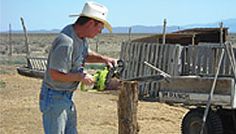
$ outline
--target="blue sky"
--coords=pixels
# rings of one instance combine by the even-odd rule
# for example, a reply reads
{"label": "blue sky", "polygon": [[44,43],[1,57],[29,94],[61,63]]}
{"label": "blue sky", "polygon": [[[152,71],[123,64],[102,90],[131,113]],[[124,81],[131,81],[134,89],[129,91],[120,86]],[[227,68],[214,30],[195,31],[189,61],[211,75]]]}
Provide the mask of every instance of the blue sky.
{"label": "blue sky", "polygon": [[[216,22],[220,21],[225,19],[236,18],[236,0],[93,0],[107,6],[109,10],[108,19],[113,27],[122,26],[145,25],[150,26],[161,25],[164,19],[166,17],[168,25],[176,25],[181,26],[189,24],[200,24]],[[0,0],[0,31],[7,31],[10,23],[11,23],[13,30],[22,30],[20,19],[21,15],[24,18],[26,25],[29,30],[38,30],[43,29],[47,30],[56,29],[61,29],[66,25],[75,21],[75,18],[68,17],[69,14],[74,13],[80,13],[86,0]]]}

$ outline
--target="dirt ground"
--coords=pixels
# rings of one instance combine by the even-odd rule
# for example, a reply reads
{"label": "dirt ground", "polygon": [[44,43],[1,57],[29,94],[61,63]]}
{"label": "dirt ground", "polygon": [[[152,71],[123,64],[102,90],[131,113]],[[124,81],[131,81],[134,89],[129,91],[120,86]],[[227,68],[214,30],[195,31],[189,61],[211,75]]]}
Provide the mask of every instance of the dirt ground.
{"label": "dirt ground", "polygon": [[[0,134],[42,134],[43,132],[41,115],[38,104],[41,81],[42,80],[38,79],[30,78],[18,75],[15,71],[12,73],[0,74]],[[78,119],[78,132],[81,134],[118,134],[118,124],[117,107],[118,91],[114,91],[98,92],[94,93],[88,92],[76,91],[74,97],[74,101],[76,105],[77,109]],[[155,102],[142,102],[140,101],[138,105],[138,121],[140,128],[140,134],[180,134],[180,126],[183,116],[187,111],[186,109],[179,107],[168,106],[168,105]],[[0,65],[1,70],[15,70],[15,67],[9,67]]]}

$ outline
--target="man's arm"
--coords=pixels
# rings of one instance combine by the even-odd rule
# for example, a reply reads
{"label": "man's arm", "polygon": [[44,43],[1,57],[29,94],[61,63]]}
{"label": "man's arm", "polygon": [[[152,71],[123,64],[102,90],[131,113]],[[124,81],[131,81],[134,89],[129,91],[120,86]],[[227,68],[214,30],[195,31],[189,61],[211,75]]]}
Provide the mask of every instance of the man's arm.
{"label": "man's arm", "polygon": [[88,74],[82,73],[63,73],[58,71],[54,69],[49,69],[49,74],[50,74],[52,79],[56,81],[67,82],[71,82],[80,81],[86,85],[89,85],[94,83],[94,80],[92,76]]}
{"label": "man's arm", "polygon": [[86,62],[91,63],[104,63],[108,65],[109,67],[113,67],[113,65],[115,65],[117,60],[113,58],[99,54],[93,51],[89,51],[88,56],[86,60]]}

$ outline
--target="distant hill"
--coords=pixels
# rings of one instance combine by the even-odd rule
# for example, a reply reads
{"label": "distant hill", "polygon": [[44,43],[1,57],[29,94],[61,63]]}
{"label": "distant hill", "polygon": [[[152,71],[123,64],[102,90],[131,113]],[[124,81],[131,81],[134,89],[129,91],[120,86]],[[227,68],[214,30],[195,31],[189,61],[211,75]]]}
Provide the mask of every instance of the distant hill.
{"label": "distant hill", "polygon": [[219,27],[219,23],[222,22],[223,22],[224,27],[228,27],[229,28],[229,32],[234,33],[236,33],[236,18],[231,18],[233,19],[222,20],[222,21],[206,24],[193,24],[184,26],[185,30],[186,28],[190,28],[197,27],[195,28],[200,27]]}
{"label": "distant hill", "polygon": [[[132,28],[131,32],[134,33],[162,33],[162,28],[163,30],[162,26],[151,26],[135,25],[137,26],[132,26]],[[129,32],[129,28],[131,27],[114,27],[113,29],[113,33],[127,33]],[[178,26],[172,26],[168,27],[166,32],[172,32],[178,30]],[[109,31],[105,30],[103,32],[107,33]]]}
{"label": "distant hill", "polygon": [[[166,32],[168,33],[179,30],[183,29],[192,28],[204,27],[208,28],[213,27],[219,27],[219,22],[217,22],[206,24],[195,24],[180,26],[167,26]],[[138,25],[136,26],[132,26],[132,33],[162,33],[162,27],[161,25],[153,26],[146,26]],[[228,27],[229,28],[229,32],[234,33],[236,33],[236,18],[234,18],[232,19],[222,20],[224,27]],[[129,29],[129,27],[113,27],[113,33],[128,33]],[[107,31],[109,30],[104,30],[105,33],[109,32]]]}
{"label": "distant hill", "polygon": [[[179,30],[190,28],[207,27],[205,28],[215,27],[219,27],[219,22],[216,22],[205,24],[193,24],[181,26],[168,26],[168,23],[167,26],[166,32],[168,33],[173,32]],[[134,33],[162,33],[162,25],[153,26],[135,25],[136,26],[132,26],[132,28],[131,32]],[[236,18],[231,18],[233,19],[222,20],[222,21],[224,24],[224,26],[229,28],[229,32],[232,33],[236,33]],[[120,26],[122,27],[113,27],[113,33],[128,33],[130,27],[124,26]],[[28,31],[31,33],[59,33],[60,31],[60,29],[53,29],[51,30],[40,30]],[[108,33],[108,30],[104,29],[103,32],[104,33]],[[20,33],[23,31],[14,31],[12,32]]]}

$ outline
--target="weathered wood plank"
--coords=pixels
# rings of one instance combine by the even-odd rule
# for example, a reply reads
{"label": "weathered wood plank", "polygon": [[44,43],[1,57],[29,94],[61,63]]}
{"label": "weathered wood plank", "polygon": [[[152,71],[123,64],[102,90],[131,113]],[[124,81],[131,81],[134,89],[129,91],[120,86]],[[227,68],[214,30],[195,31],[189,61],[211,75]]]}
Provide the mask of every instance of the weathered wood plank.
{"label": "weathered wood plank", "polygon": [[[160,49],[160,45],[159,44],[155,44],[156,50],[155,56],[154,59],[155,63],[154,61],[154,66],[159,67],[159,60],[160,56],[159,58]],[[155,75],[157,73],[155,70]]]}
{"label": "weathered wood plank", "polygon": [[137,44],[138,46],[137,52],[138,51],[137,55],[136,59],[137,57],[137,67],[136,65],[137,71],[136,76],[138,76],[138,77],[142,75],[140,75],[140,71],[141,61],[140,63],[141,58],[140,55],[141,57],[142,48],[142,44],[139,43]]}
{"label": "weathered wood plank", "polygon": [[139,86],[139,98],[143,98],[144,96],[144,85],[145,83],[144,82],[140,82],[138,88]]}
{"label": "weathered wood plank", "polygon": [[[155,51],[153,55],[153,62],[152,62],[155,67],[159,66],[157,65],[158,61],[158,53],[159,49],[158,44],[153,44],[154,48],[153,48]],[[158,73],[154,70],[152,70],[152,74],[156,74]]]}
{"label": "weathered wood plank", "polygon": [[129,54],[130,55],[129,58],[130,58],[129,61],[129,71],[130,69],[129,74],[129,78],[132,78],[133,76],[134,67],[133,69],[134,65],[134,51],[135,43],[131,43],[130,46],[130,47],[129,51],[130,49]]}
{"label": "weathered wood plank", "polygon": [[129,43],[127,43],[126,54],[127,55],[126,62],[127,60],[126,66],[127,70],[126,74],[126,78],[130,78],[129,75],[130,69],[129,71],[130,67],[130,62],[131,58],[130,60],[130,54],[131,44]]}
{"label": "weathered wood plank", "polygon": [[182,56],[183,47],[179,45],[178,46],[176,49],[177,52],[176,53],[175,63],[174,70],[175,68],[175,72],[174,76],[178,76],[182,74],[181,73],[182,67],[185,66],[180,63],[182,63],[181,59],[182,61],[181,57],[182,59],[181,55]]}
{"label": "weathered wood plank", "polygon": [[204,75],[208,74],[207,69],[207,65],[208,67],[207,63],[209,55],[208,54],[209,48],[205,48],[205,50],[203,47],[203,56],[202,63],[203,61],[202,66],[201,74],[205,74]]}
{"label": "weathered wood plank", "polygon": [[128,67],[127,69],[128,65],[128,44],[126,41],[123,45],[124,47],[124,51],[123,55],[124,59],[123,59],[125,63],[125,67],[126,66],[123,73],[123,78],[125,78],[126,80],[128,72]]}
{"label": "weathered wood plank", "polygon": [[[154,60],[155,55],[156,51],[156,49],[154,48],[156,48],[155,44],[152,43],[150,48],[151,52],[150,50],[150,56],[149,63],[154,64],[155,61]],[[151,75],[154,74],[154,69],[150,69],[150,73]]]}
{"label": "weathered wood plank", "polygon": [[203,58],[203,54],[202,49],[203,51],[202,47],[198,48],[195,48],[196,51],[197,49],[197,53],[195,58],[196,58],[195,62],[197,63],[195,65],[197,66],[193,66],[191,67],[195,69],[195,73],[193,73],[193,75],[197,75],[201,74],[202,64]]}
{"label": "weathered wood plank", "polygon": [[158,68],[161,69],[163,68],[163,60],[164,52],[163,54],[164,49],[164,45],[159,45],[159,53],[158,58],[159,56],[158,61]]}
{"label": "weathered wood plank", "polygon": [[146,65],[145,67],[144,62],[146,59],[146,55],[145,57],[147,50],[147,48],[148,44],[146,43],[144,43],[143,48],[142,55],[143,53],[141,60],[141,76],[145,76],[146,75],[145,68],[146,70]]}
{"label": "weathered wood plank", "polygon": [[[148,61],[146,62],[150,63],[150,55],[152,50],[151,49],[151,44],[147,44],[147,47],[145,53],[145,59],[144,57],[145,60],[143,61]],[[144,66],[144,71],[145,73],[144,74],[145,76],[150,75],[151,71],[151,68],[146,66],[145,64]]]}
{"label": "weathered wood plank", "polygon": [[138,55],[139,51],[138,53],[138,46],[139,48],[138,43],[135,43],[134,54],[134,61],[133,70],[134,68],[133,73],[133,77],[137,77],[138,73],[138,61],[139,63],[138,59],[139,53]]}
{"label": "weathered wood plank", "polygon": [[[180,92],[184,92],[199,93],[210,93],[211,88],[214,78],[200,77],[184,77],[180,76],[178,77],[173,77],[170,82],[162,81],[160,83],[160,90],[168,90]],[[233,89],[234,81],[232,78],[218,78],[217,83],[214,94],[229,95],[231,94],[231,90]]]}
{"label": "weathered wood plank", "polygon": [[225,55],[224,64],[225,62],[225,74],[230,75],[231,73],[231,68],[229,59],[228,55]]}
{"label": "weathered wood plank", "polygon": [[208,49],[210,49],[208,53],[208,74],[212,76],[214,75],[213,72],[213,62],[214,64],[213,59],[213,51],[212,50],[214,49],[210,48]]}
{"label": "weathered wood plank", "polygon": [[190,62],[191,52],[192,52],[189,47],[186,47],[186,51],[185,49],[186,53],[186,57],[185,55],[186,59],[186,63],[185,61],[186,65],[186,68],[185,72],[186,70],[185,75],[187,75],[191,74],[190,69],[191,65],[190,67],[191,62],[190,64],[191,60]]}
{"label": "weathered wood plank", "polygon": [[182,65],[181,73],[182,75],[186,75],[188,71],[187,70],[188,65],[187,60],[187,50],[188,48],[187,47],[183,47],[181,55],[182,57],[181,63]]}
{"label": "weathered wood plank", "polygon": [[174,56],[176,56],[176,48],[178,48],[174,45],[170,45],[172,46],[169,46],[169,52],[167,64],[167,73],[171,74],[169,75],[174,75],[174,73],[175,67],[174,69],[175,65],[175,59],[178,58]]}
{"label": "weathered wood plank", "polygon": [[143,57],[142,56],[144,52],[144,44],[143,43],[141,44],[140,42],[139,47],[140,45],[139,51],[140,55],[139,53],[139,59],[138,57],[139,61],[139,68],[138,73],[139,71],[139,76],[142,76],[142,70],[143,66],[142,63],[142,59]]}
{"label": "weathered wood plank", "polygon": [[164,52],[163,60],[162,65],[163,63],[162,70],[165,72],[169,71],[167,70],[167,66],[168,62],[167,64],[168,60],[169,56],[168,58],[169,52],[169,48],[170,46],[165,44],[164,47],[164,49],[163,54]]}
{"label": "weathered wood plank", "polygon": [[189,57],[189,60],[190,58],[189,63],[189,67],[190,71],[189,69],[191,75],[193,75],[197,73],[197,68],[195,67],[199,66],[197,64],[199,63],[197,63],[199,59],[198,56],[198,51],[199,53],[198,49],[195,48],[195,46],[189,46],[189,52],[188,50],[189,54],[188,53]]}

